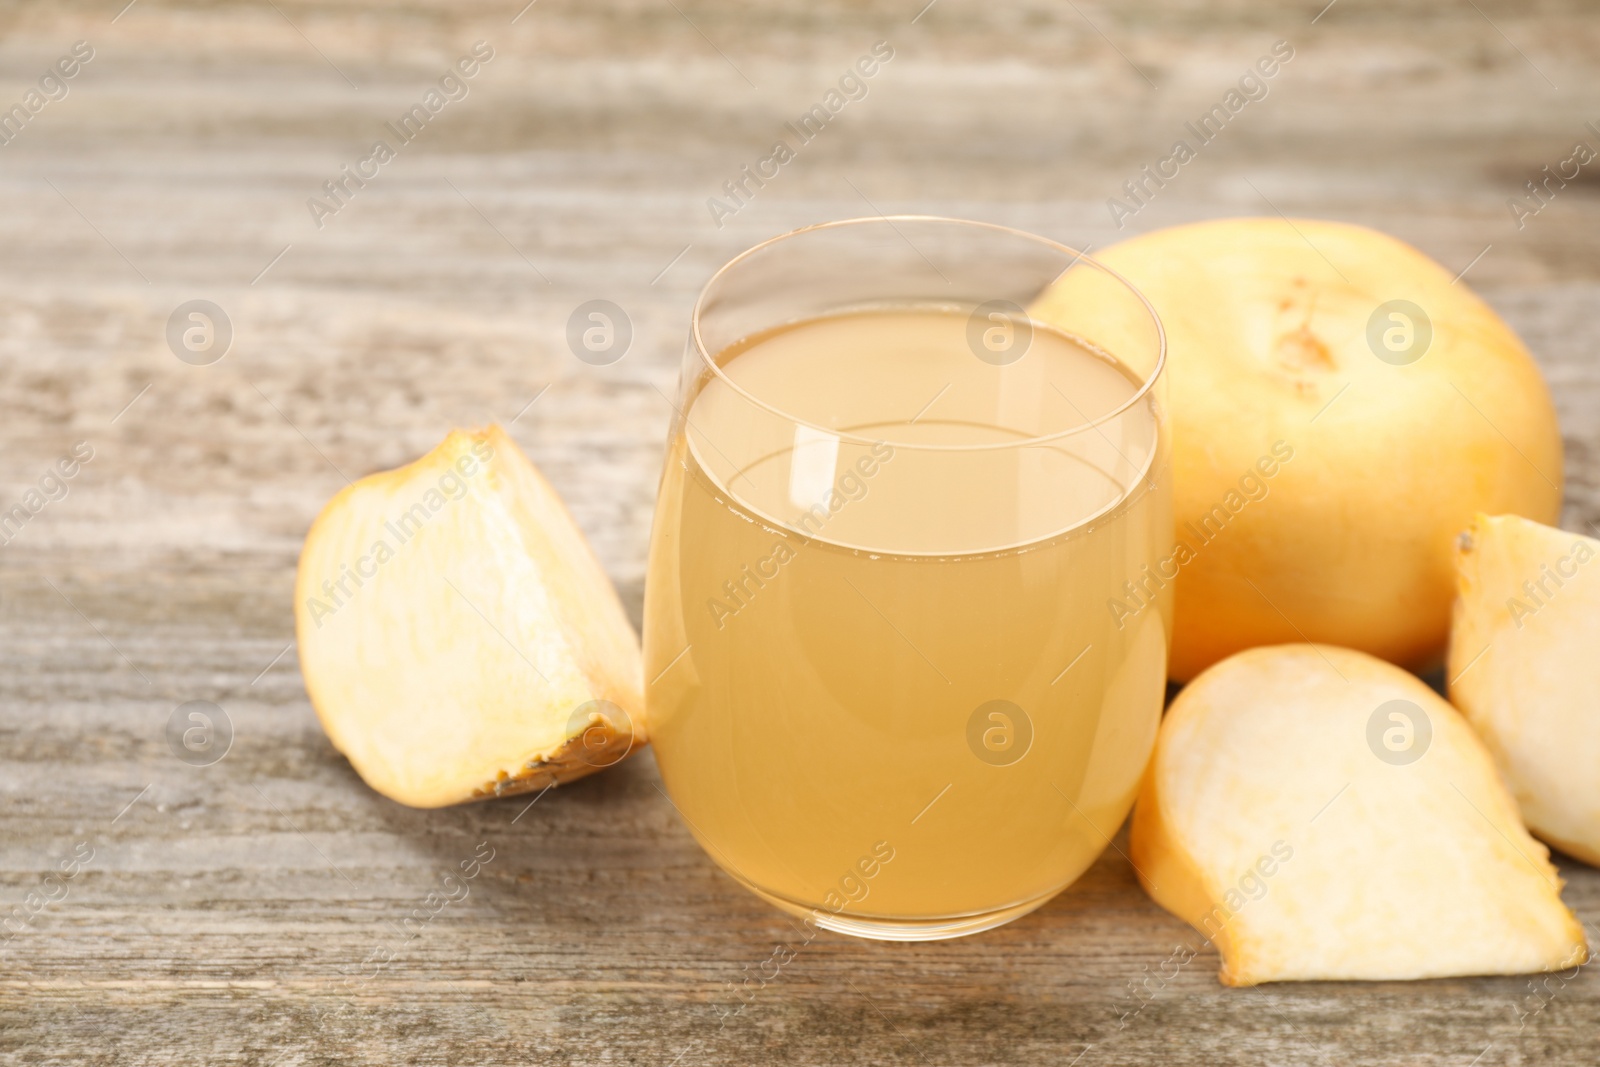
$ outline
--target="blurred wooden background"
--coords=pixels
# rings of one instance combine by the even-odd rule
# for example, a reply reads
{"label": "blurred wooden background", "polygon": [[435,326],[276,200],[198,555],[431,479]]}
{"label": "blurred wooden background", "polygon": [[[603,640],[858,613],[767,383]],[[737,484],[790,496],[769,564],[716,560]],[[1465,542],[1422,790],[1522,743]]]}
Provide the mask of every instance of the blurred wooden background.
{"label": "blurred wooden background", "polygon": [[[1122,234],[1196,218],[1281,212],[1365,222],[1406,238],[1466,278],[1518,328],[1551,378],[1567,437],[1568,526],[1600,519],[1599,163],[1586,168],[1519,230],[1506,202],[1581,139],[1600,149],[1600,8],[1585,2],[1038,2],[476,2],[68,2],[0,8],[0,106],[10,108],[80,39],[94,55],[0,150],[0,512],[19,502],[79,440],[94,456],[0,551],[0,914],[32,916],[0,936],[0,1062],[24,1064],[640,1063],[1518,1064],[1592,1062],[1600,992],[1592,970],[1534,995],[1526,978],[1223,990],[1209,949],[1170,978],[1169,953],[1196,936],[1145,898],[1116,851],[1040,913],[977,939],[917,946],[812,940],[716,871],[657,792],[650,756],[548,796],[434,812],[406,811],[367,790],[324,740],[303,693],[291,644],[291,573],[307,523],[343,481],[412,459],[458,424],[502,420],[565,496],[636,614],[670,394],[693,295],[714,267],[757,240],[815,220],[918,210],[1005,222],[1083,247],[1117,239],[1104,203],[1281,39],[1296,56]],[[895,50],[868,89],[721,228],[705,206],[878,40]],[[481,39],[495,57],[320,230],[306,206]],[[635,339],[614,366],[587,366],[566,349],[565,322],[578,303],[603,297],[627,310]],[[164,734],[175,707],[192,699],[223,706],[236,734],[225,760],[198,768],[176,759]],[[195,298],[221,306],[233,328],[231,350],[211,366],[180,363],[164,337],[169,314]],[[398,927],[485,840],[497,858],[413,939]],[[1563,860],[1569,903],[1600,922],[1600,872]],[[753,980],[779,943],[799,952],[765,987]],[[45,877],[88,849],[93,857],[65,882]]]}

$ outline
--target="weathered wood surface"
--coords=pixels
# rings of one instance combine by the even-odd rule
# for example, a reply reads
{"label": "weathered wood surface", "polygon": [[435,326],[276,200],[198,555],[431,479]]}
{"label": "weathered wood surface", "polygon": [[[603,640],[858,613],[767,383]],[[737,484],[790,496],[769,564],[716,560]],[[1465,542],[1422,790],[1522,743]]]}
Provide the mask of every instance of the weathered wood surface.
{"label": "weathered wood surface", "polygon": [[[735,4],[711,0],[503,3],[176,3],[8,4],[0,15],[0,104],[10,105],[80,38],[95,56],[0,154],[0,510],[11,507],[79,440],[94,457],[0,553],[0,912],[21,906],[76,849],[94,855],[0,952],[0,1060],[18,1064],[670,1063],[1497,1064],[1594,1062],[1600,985],[1591,969],[1533,1000],[1525,978],[1223,989],[1206,950],[1119,1028],[1129,989],[1196,936],[1145,898],[1116,851],[1055,902],[1003,930],[949,944],[880,946],[823,934],[801,949],[795,927],[716,871],[658,793],[650,756],[548,796],[431,812],[406,811],[367,790],[319,733],[290,652],[292,574],[299,538],[342,481],[416,456],[456,424],[516,417],[512,431],[568,500],[637,615],[649,516],[688,307],[710,270],[753,241],[809,221],[900,209],[981,217],[1096,246],[1116,239],[1104,202],[1281,37],[1297,49],[1292,63],[1124,232],[1223,214],[1314,213],[1394,231],[1467,276],[1521,331],[1554,382],[1568,447],[1568,526],[1600,519],[1600,256],[1594,167],[1518,230],[1505,201],[1600,122],[1600,21],[1593,3],[1336,3],[1222,4],[1046,4],[923,2]],[[836,121],[721,229],[704,205],[880,38],[896,55]],[[319,231],[305,205],[480,38],[496,50],[469,88]],[[577,303],[600,296],[628,309],[636,339],[620,363],[591,368],[566,351],[564,323]],[[175,706],[197,698],[221,704],[237,732],[227,758],[203,769],[176,760],[163,735]],[[179,363],[163,338],[173,308],[198,297],[223,306],[236,331],[230,354],[210,367]],[[496,858],[409,941],[400,924],[485,840]],[[1563,860],[1568,901],[1600,924],[1600,872]],[[741,985],[781,943],[801,950],[737,1017]]]}

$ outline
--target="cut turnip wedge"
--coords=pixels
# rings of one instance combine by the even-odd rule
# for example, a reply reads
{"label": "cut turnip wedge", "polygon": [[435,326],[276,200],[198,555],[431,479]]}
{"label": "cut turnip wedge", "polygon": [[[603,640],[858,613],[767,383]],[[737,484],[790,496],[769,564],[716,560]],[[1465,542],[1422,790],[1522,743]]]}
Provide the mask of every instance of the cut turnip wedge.
{"label": "cut turnip wedge", "polygon": [[1449,658],[1450,696],[1493,752],[1533,833],[1558,848],[1591,864],[1600,865],[1600,637],[1600,541],[1517,517],[1480,515],[1457,543],[1457,592]]}
{"label": "cut turnip wedge", "polygon": [[1367,654],[1330,646],[1291,645],[1258,648],[1234,655],[1202,673],[1175,700],[1162,726],[1134,815],[1131,856],[1143,885],[1155,900],[1214,940],[1222,956],[1221,981],[1238,986],[1283,980],[1398,979],[1535,972],[1572,967],[1587,958],[1583,929],[1559,897],[1561,883],[1544,847],[1528,835],[1486,749],[1459,714],[1417,678]]}
{"label": "cut turnip wedge", "polygon": [[545,788],[613,764],[645,742],[640,651],[614,589],[557,494],[498,425],[484,431],[453,431],[438,448],[410,465],[364,478],[337,494],[313,524],[301,553],[296,588],[297,642],[306,689],[330,739],[374,790],[407,805],[430,807]]}

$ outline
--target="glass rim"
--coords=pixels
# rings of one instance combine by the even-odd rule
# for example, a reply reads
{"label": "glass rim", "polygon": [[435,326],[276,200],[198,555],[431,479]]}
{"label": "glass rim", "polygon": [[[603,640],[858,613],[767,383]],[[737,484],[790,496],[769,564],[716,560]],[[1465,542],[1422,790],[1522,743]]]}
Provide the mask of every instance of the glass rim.
{"label": "glass rim", "polygon": [[[885,222],[897,232],[896,222],[935,223],[964,228],[985,229],[1030,241],[1062,252],[1072,260],[1046,285],[1046,289],[1083,261],[1116,281],[1140,303],[1155,329],[1157,353],[1153,368],[1132,395],[1118,407],[1084,424],[1020,440],[978,444],[893,443],[893,447],[927,451],[971,452],[1030,447],[1048,444],[1098,427],[1117,418],[1145,400],[1163,373],[1167,357],[1167,342],[1161,318],[1144,294],[1124,277],[1084,252],[1034,233],[995,223],[924,214],[866,216],[811,224],[763,240],[729,260],[708,279],[696,299],[691,316],[691,341],[707,370],[744,399],[782,419],[850,443],[869,446],[886,441],[816,423],[794,415],[752,393],[724,371],[706,345],[700,326],[706,300],[719,280],[755,254],[796,237],[825,230]],[[692,405],[692,397],[685,408],[685,422]],[[1028,314],[1029,323],[1039,322]]]}

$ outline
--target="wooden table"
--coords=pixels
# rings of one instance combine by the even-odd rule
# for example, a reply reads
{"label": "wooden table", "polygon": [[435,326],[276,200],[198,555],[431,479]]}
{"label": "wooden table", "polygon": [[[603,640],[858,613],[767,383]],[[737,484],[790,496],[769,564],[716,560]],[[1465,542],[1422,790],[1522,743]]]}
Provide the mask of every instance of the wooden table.
{"label": "wooden table", "polygon": [[[1209,949],[1141,1001],[1128,992],[1197,936],[1146,898],[1116,850],[1039,913],[988,935],[948,943],[892,946],[800,933],[712,867],[659,794],[650,755],[550,795],[427,812],[403,809],[366,789],[319,731],[296,669],[290,602],[295,555],[309,520],[343,481],[414,458],[455,425],[501,419],[562,492],[637,616],[652,500],[689,305],[712,269],[754,241],[810,221],[896,210],[978,216],[1098,248],[1118,238],[1105,203],[1280,38],[1296,53],[1256,100],[1120,233],[1227,214],[1304,214],[1367,222],[1413,242],[1470,281],[1521,331],[1553,382],[1568,444],[1568,526],[1600,519],[1600,346],[1593,322],[1600,290],[1600,168],[1588,167],[1519,231],[1506,200],[1581,139],[1598,146],[1600,25],[1591,2],[1370,3],[1180,4],[893,2],[497,2],[329,3],[90,0],[5,7],[0,62],[7,106],[82,39],[94,54],[0,151],[0,428],[4,511],[82,440],[94,456],[0,551],[0,786],[4,791],[0,904],[34,911],[0,954],[0,1060],[20,1064],[621,1063],[1478,1064],[1595,1062],[1600,983],[1588,968],[1533,1014],[1527,978],[1223,989]],[[895,51],[858,99],[719,228],[706,205],[880,39]],[[636,333],[625,359],[604,368],[577,361],[563,339],[571,310],[598,297],[625,307]],[[225,708],[235,739],[221,763],[187,766],[165,739],[175,708],[196,699]],[[222,307],[234,334],[225,358],[205,366],[180,362],[165,337],[175,307],[200,298]],[[480,39],[494,53],[408,144],[386,132]],[[383,136],[396,154],[317,227],[307,203]],[[468,894],[418,928],[401,924],[482,841],[495,851]],[[1600,922],[1600,872],[1563,860],[1567,901]],[[778,944],[798,953],[773,980],[748,985]],[[64,882],[45,876],[92,852]]]}

